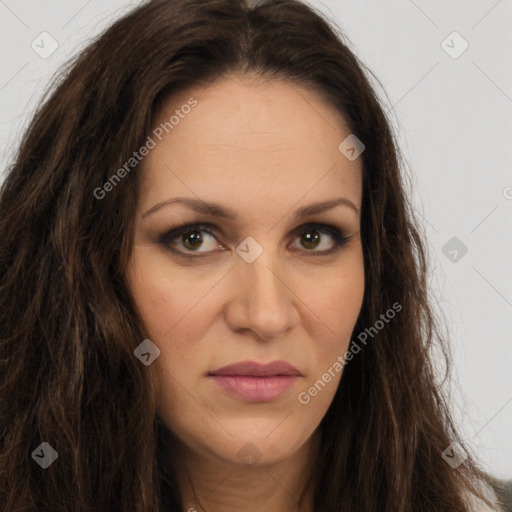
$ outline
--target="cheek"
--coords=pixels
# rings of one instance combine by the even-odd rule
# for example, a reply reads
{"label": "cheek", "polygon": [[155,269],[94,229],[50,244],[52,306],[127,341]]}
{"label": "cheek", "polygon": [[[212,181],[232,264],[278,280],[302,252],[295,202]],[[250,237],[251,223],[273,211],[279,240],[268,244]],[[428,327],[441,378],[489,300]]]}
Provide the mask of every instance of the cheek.
{"label": "cheek", "polygon": [[[212,271],[195,267],[191,269],[180,269],[174,264],[170,264],[169,259],[165,253],[159,253],[154,247],[136,246],[127,270],[127,276],[132,296],[136,304],[145,329],[145,334],[160,350],[160,354],[151,367],[160,373],[160,402],[164,402],[166,408],[177,410],[185,406],[190,396],[183,390],[196,388],[197,380],[208,368],[207,350],[201,346],[213,321],[215,313],[215,278],[212,282]],[[173,401],[169,402],[168,396],[174,396]]]}
{"label": "cheek", "polygon": [[[135,248],[127,272],[130,290],[147,331],[148,336],[161,341],[171,338],[181,341],[180,335],[186,329],[186,337],[188,341],[195,338],[197,332],[201,331],[201,326],[197,321],[197,306],[204,295],[204,290],[190,281],[188,273],[176,271],[169,263],[164,255],[156,254],[154,249],[142,246]],[[189,322],[194,315],[196,321]]]}
{"label": "cheek", "polygon": [[[306,288],[301,289],[301,297],[307,297],[307,305],[315,315],[309,315],[316,320],[316,337],[312,325],[310,329],[310,335],[314,340],[315,336],[323,352],[331,353],[347,345],[353,330],[362,306],[365,288],[365,280],[363,258],[360,250],[353,250],[340,265],[335,268],[329,268],[316,276],[318,280],[305,280],[304,282],[312,292],[307,293]],[[318,336],[321,331],[325,336]],[[323,338],[324,343],[320,343]]]}
{"label": "cheek", "polygon": [[[203,337],[204,329],[202,323],[207,317],[203,308],[197,308],[204,293],[200,286],[195,286],[185,277],[187,273],[178,271],[170,266],[164,255],[155,254],[155,250],[144,246],[135,246],[127,271],[127,278],[132,296],[135,302],[145,329],[145,336],[158,346],[160,354],[150,368],[159,374],[159,382],[158,409],[168,425],[174,425],[180,411],[189,411],[193,403],[185,389],[194,389],[193,383],[189,382],[190,377],[201,370],[201,352],[197,347],[197,342]],[[171,395],[174,400],[168,400]],[[199,415],[201,411],[194,411]]]}
{"label": "cheek", "polygon": [[340,363],[340,358],[344,358],[354,334],[354,328],[362,306],[365,288],[365,281],[363,260],[361,252],[356,251],[335,271],[331,268],[324,278],[325,286],[317,286],[314,293],[308,296],[308,306],[315,314],[309,316],[311,323],[308,327],[309,334],[312,366],[310,375],[303,390],[307,390],[320,379],[321,381],[316,388],[318,396],[313,389],[312,393],[316,398],[314,407],[326,407],[335,392],[343,371],[343,367]]}

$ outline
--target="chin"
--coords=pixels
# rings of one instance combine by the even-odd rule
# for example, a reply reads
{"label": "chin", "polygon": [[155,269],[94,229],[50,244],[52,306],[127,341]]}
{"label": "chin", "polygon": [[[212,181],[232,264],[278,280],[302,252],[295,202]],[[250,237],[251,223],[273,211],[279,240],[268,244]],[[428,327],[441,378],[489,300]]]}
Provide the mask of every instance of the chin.
{"label": "chin", "polygon": [[285,429],[280,430],[279,424],[283,419],[275,421],[258,422],[261,429],[249,424],[242,430],[227,429],[232,436],[227,435],[220,439],[213,440],[209,435],[204,437],[210,440],[208,447],[216,456],[228,462],[248,466],[272,465],[293,456],[305,444],[309,437],[302,435],[296,428],[292,431]]}

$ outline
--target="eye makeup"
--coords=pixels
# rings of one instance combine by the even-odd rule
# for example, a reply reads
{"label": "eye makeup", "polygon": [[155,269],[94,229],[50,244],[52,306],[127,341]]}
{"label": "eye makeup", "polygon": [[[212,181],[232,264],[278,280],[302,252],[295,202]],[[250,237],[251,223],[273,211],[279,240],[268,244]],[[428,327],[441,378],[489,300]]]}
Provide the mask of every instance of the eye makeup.
{"label": "eye makeup", "polygon": [[[188,249],[183,246],[184,239],[182,235],[201,235],[192,237],[195,242],[204,245],[206,237],[202,236],[201,233],[205,233],[210,238],[217,239],[218,228],[214,224],[208,223],[186,223],[170,229],[158,238],[157,243],[177,256],[185,258],[201,258],[219,252],[219,249],[203,251]],[[291,234],[294,237],[308,235],[313,235],[307,237],[306,244],[313,244],[313,249],[302,248],[297,250],[316,256],[329,255],[342,249],[347,243],[351,237],[346,235],[342,230],[335,226],[323,223],[310,222],[294,229]],[[324,235],[328,235],[332,240],[331,247],[325,250],[316,250],[315,244],[318,240],[320,246],[323,240]],[[179,249],[175,245],[180,242],[183,248]],[[221,250],[227,250],[220,244],[222,248]],[[181,237],[183,239],[177,241]]]}

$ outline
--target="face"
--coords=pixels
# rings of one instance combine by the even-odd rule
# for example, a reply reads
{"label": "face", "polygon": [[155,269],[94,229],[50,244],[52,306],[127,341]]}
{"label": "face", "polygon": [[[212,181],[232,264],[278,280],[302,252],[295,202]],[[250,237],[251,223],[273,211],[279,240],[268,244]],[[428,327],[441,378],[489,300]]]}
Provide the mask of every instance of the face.
{"label": "face", "polygon": [[[205,88],[191,89],[162,106],[141,169],[141,193],[136,217],[134,244],[127,272],[128,285],[145,326],[147,336],[161,351],[149,368],[159,374],[158,414],[181,445],[192,453],[239,463],[251,457],[258,465],[287,459],[310,440],[334,397],[342,372],[334,365],[347,350],[362,303],[364,288],[364,271],[360,229],[362,189],[362,159],[348,160],[337,147],[350,133],[341,116],[312,92],[280,81],[256,83],[232,74]],[[246,362],[255,363],[226,370],[221,368]],[[260,368],[256,367],[279,361],[285,364]],[[205,203],[215,203],[215,210],[204,208]]]}

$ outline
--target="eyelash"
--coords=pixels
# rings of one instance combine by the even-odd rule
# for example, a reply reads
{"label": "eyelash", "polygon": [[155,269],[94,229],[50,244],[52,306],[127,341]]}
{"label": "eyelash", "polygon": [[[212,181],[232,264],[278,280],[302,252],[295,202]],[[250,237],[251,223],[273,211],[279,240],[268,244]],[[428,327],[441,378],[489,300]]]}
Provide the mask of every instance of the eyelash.
{"label": "eyelash", "polygon": [[[163,246],[171,252],[185,258],[201,258],[215,251],[206,251],[198,254],[194,254],[195,251],[185,252],[171,247],[171,242],[182,235],[189,232],[196,231],[203,231],[214,238],[216,238],[210,229],[216,227],[208,223],[193,223],[191,224],[186,224],[168,231],[158,239],[158,243]],[[318,223],[308,223],[296,228],[293,233],[296,236],[312,231],[317,231],[320,233],[330,235],[334,241],[333,247],[327,250],[319,251],[303,249],[305,252],[314,255],[322,256],[329,255],[341,249],[348,242],[350,237],[344,235],[344,233],[334,226]]]}

